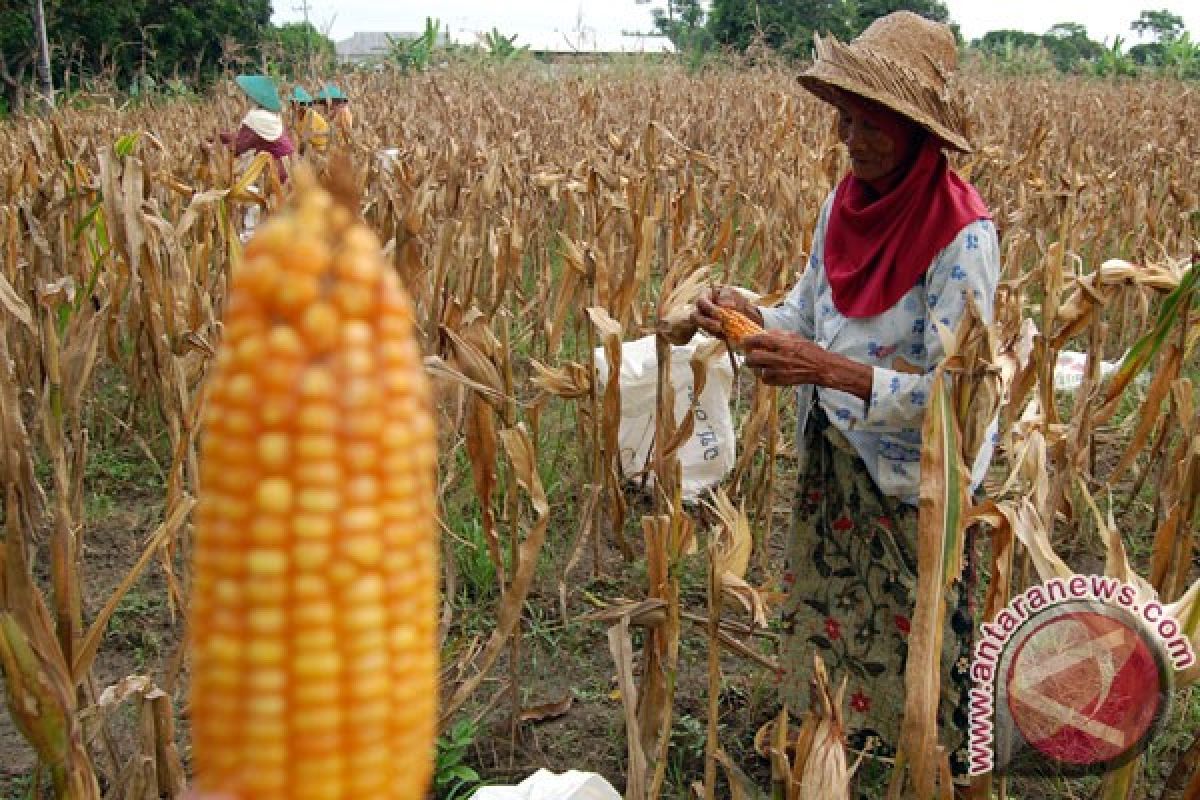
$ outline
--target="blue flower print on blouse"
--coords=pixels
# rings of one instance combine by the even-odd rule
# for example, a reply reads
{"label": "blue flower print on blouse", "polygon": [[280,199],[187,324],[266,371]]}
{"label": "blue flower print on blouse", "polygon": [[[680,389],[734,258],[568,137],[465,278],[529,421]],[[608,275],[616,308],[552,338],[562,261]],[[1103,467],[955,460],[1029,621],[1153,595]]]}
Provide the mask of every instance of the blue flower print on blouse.
{"label": "blue flower print on blouse", "polygon": [[921,448],[908,447],[894,441],[888,440],[881,440],[880,445],[880,454],[885,458],[893,461],[908,462],[919,462],[921,455]]}
{"label": "blue flower print on blouse", "polygon": [[957,264],[953,266],[950,274],[952,279],[956,281],[962,281],[966,279],[967,275],[965,269],[960,265]]}
{"label": "blue flower print on blouse", "polygon": [[867,351],[869,356],[876,359],[885,359],[894,354],[898,349],[898,345],[881,345],[877,342],[872,341],[868,342]]}

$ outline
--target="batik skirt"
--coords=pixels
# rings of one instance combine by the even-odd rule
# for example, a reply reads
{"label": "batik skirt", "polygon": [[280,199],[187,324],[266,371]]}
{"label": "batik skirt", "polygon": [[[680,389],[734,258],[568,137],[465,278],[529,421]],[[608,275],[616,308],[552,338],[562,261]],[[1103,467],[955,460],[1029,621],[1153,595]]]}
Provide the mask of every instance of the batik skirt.
{"label": "batik skirt", "polygon": [[[814,653],[821,655],[835,687],[847,678],[845,718],[849,747],[868,754],[867,772],[884,773],[895,756],[905,704],[905,665],[917,583],[917,508],[882,494],[853,446],[829,420],[819,404],[814,404],[807,427],[784,581],[786,596],[783,611],[781,698],[799,715],[808,709]],[[946,747],[957,784],[967,772],[969,666],[974,630],[972,613],[973,559],[968,558],[967,573],[946,595],[948,623],[944,630],[941,663],[942,689],[938,712],[939,742]]]}

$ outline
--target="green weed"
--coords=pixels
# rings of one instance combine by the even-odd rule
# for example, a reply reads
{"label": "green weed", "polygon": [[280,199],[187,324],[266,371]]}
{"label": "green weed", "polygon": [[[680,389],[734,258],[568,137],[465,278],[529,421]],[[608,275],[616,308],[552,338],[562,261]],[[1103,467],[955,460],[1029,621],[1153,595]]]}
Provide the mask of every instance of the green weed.
{"label": "green weed", "polygon": [[437,740],[434,781],[435,796],[440,800],[455,800],[467,797],[482,784],[481,778],[476,770],[465,763],[468,751],[478,735],[478,728],[471,719],[462,719],[456,723]]}

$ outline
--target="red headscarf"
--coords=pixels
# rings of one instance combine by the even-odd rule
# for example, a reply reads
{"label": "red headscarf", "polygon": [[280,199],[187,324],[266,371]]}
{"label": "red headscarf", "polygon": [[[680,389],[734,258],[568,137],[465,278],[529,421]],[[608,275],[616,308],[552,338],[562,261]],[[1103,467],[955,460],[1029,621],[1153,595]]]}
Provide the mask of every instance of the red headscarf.
{"label": "red headscarf", "polygon": [[827,227],[825,246],[825,267],[836,308],[846,317],[863,318],[877,315],[893,307],[923,276],[937,254],[954,240],[965,224],[992,217],[976,190],[950,170],[939,140],[931,136],[927,136],[906,176],[884,196],[878,196],[851,173],[837,187]]}

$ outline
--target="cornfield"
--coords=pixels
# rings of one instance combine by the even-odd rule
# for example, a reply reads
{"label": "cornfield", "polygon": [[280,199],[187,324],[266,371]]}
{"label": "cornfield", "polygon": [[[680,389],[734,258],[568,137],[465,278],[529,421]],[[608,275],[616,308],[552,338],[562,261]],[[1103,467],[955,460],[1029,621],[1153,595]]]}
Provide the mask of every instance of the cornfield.
{"label": "cornfield", "polygon": [[[600,770],[633,800],[690,794],[750,796],[754,782],[790,798],[837,791],[857,754],[841,752],[839,674],[829,674],[796,739],[782,719],[754,734],[779,708],[747,697],[769,693],[776,670],[770,608],[778,596],[794,473],[792,396],[737,376],[737,460],[722,488],[699,504],[684,503],[677,453],[696,430],[696,414],[674,415],[669,334],[705,286],[730,283],[778,298],[806,264],[820,202],[849,166],[828,110],[774,64],[690,74],[671,66],[619,65],[590,70],[460,66],[417,75],[356,75],[347,85],[355,110],[354,136],[336,146],[361,190],[361,213],[411,297],[437,406],[442,567],[440,724],[444,732],[465,718],[477,732],[472,758],[487,779],[515,782],[539,766]],[[8,123],[0,135],[0,456],[4,530],[0,555],[0,657],[10,714],[0,718],[0,783],[58,797],[178,797],[189,776],[187,621],[206,380],[216,360],[246,209],[277,210],[288,188],[237,167],[210,138],[237,125],[240,102],[228,88],[199,103],[87,107]],[[1200,646],[1200,548],[1195,525],[1200,478],[1195,260],[1200,252],[1200,100],[1184,83],[1014,79],[968,74],[978,149],[954,163],[987,200],[1000,231],[1004,270],[992,325],[969,318],[958,331],[927,421],[923,494],[960,514],[923,514],[924,541],[952,543],[923,549],[915,633],[941,627],[938,586],[962,559],[966,526],[979,524],[988,616],[1033,582],[1071,569],[1121,575],[1173,607],[1187,637]],[[1193,797],[1200,784],[1196,668],[1179,677],[1171,741],[1087,788],[1106,798]],[[624,342],[655,333],[659,368],[653,451],[639,475],[624,474],[618,449],[619,381],[597,381],[597,353],[619,365]],[[910,670],[899,794],[938,797],[935,706],[938,646],[915,634],[910,658],[929,667],[923,683]],[[964,492],[961,462],[998,413],[1002,436],[982,505],[945,501]],[[1064,349],[1089,353],[1081,388],[1056,394],[1053,367]],[[690,363],[697,394],[723,348],[701,348]],[[1009,779],[980,779],[1001,796],[1023,796]],[[1102,378],[1103,360],[1122,365]]]}

